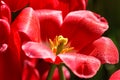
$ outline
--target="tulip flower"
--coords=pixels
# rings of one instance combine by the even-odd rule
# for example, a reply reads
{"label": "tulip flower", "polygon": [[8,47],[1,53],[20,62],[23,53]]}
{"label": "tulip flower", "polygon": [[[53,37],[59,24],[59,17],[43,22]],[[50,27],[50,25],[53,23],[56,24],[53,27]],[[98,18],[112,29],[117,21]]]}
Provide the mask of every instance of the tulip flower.
{"label": "tulip flower", "polygon": [[30,6],[34,8],[35,9],[49,9],[62,10],[63,12],[63,16],[64,16],[71,11],[80,10],[86,9],[86,7],[88,0],[43,0],[45,1],[41,0],[30,0]]}
{"label": "tulip flower", "polygon": [[[20,64],[20,60],[19,56],[20,58],[19,49],[20,49],[19,46],[20,48],[19,42],[19,38],[18,40],[17,35],[16,33],[11,31],[9,23],[5,20],[1,19],[0,20],[0,80],[10,80],[8,79],[16,80],[20,80],[21,76],[21,69]],[[13,33],[15,34],[12,34]]]}
{"label": "tulip flower", "polygon": [[8,79],[16,80],[20,80],[21,76],[20,58],[20,42],[18,33],[11,28],[10,25],[11,19],[10,10],[8,6],[2,1],[0,3],[0,80],[10,80]]}
{"label": "tulip flower", "polygon": [[56,67],[58,67],[60,78],[64,80],[63,69],[62,64],[64,64],[76,75],[81,78],[90,78],[94,76],[96,74],[100,67],[100,65],[105,63],[114,64],[118,62],[118,51],[112,40],[106,37],[101,36],[108,28],[108,24],[105,18],[101,17],[101,16],[90,11],[84,10],[77,11],[71,12],[63,19],[62,13],[61,11],[51,10],[38,10],[34,11],[32,8],[28,7],[23,10],[18,17],[17,17],[12,25],[19,33],[21,37],[21,39],[27,39],[27,40],[22,46],[22,48],[25,53],[29,58],[42,59],[52,65],[48,73],[47,80],[52,79],[52,74],[53,74]]}
{"label": "tulip flower", "polygon": [[[11,25],[12,29],[18,32],[19,32],[21,44],[25,42],[30,41],[39,42],[40,38],[40,34],[39,29],[40,25],[39,24],[39,19],[34,15],[32,14],[34,14],[32,10],[29,14],[28,12],[27,10],[22,12],[25,12],[20,14],[24,14],[23,16],[21,15],[17,15],[21,18],[22,18],[21,20],[17,19],[16,17],[15,21],[13,21]],[[30,79],[32,80],[39,80],[39,77],[37,69],[35,67],[37,60],[35,59],[30,59],[25,56],[23,52],[21,52],[20,55],[21,55],[20,58],[22,70],[21,69],[22,73],[22,79],[24,80],[32,78]],[[16,27],[18,26],[23,26],[21,27]],[[36,31],[36,33],[33,32]],[[27,36],[25,35],[26,33],[27,35]],[[28,27],[28,31],[27,29]],[[20,24],[19,22],[20,21]],[[35,66],[32,66],[33,65]]]}
{"label": "tulip flower", "polygon": [[[34,11],[33,11],[29,9],[24,9],[26,10],[23,10],[19,16],[15,20],[12,24],[11,27],[15,30],[19,32],[21,39],[22,42],[21,43],[27,42],[30,41],[39,42],[40,40],[40,30],[39,32],[40,28],[38,27],[40,27],[38,18],[34,15]],[[47,73],[49,69],[47,67],[51,66],[49,65],[47,65],[47,66],[44,72],[43,72],[44,69],[43,69],[44,68],[39,66],[40,69],[42,69],[42,70],[42,73],[41,72],[41,70],[37,69],[38,68],[36,68],[38,64],[41,65],[39,64],[43,65],[43,62],[42,64],[37,62],[37,61],[29,59],[24,56],[24,53],[20,53],[22,54],[22,59],[21,57],[22,61],[23,68],[22,72],[23,70],[22,75],[22,79],[24,80],[29,79],[33,80],[33,79],[37,80],[41,80],[39,79],[41,75],[43,75],[43,73],[45,74],[45,71]],[[24,18],[26,17],[26,19],[22,19]],[[40,74],[37,73],[40,72],[41,74]],[[36,31],[36,33],[33,32]],[[57,75],[57,73],[54,74]]]}
{"label": "tulip flower", "polygon": [[109,80],[120,80],[120,75],[119,77],[120,73],[120,70],[118,70],[112,74]]}

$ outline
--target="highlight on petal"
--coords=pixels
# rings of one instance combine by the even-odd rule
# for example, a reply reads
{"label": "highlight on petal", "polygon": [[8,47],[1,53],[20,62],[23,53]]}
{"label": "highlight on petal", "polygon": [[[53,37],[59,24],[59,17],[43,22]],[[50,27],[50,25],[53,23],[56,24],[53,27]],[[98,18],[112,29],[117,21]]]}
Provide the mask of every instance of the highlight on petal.
{"label": "highlight on petal", "polygon": [[13,1],[9,0],[3,0],[10,8],[12,12],[14,12],[19,10],[27,6],[27,5],[29,1],[30,0],[11,0]]}
{"label": "highlight on petal", "polygon": [[[89,55],[94,56],[99,59],[102,63],[103,65],[105,63],[114,64],[119,62],[119,54],[117,48],[111,39],[106,37],[102,37],[98,39],[91,44],[93,45],[87,45],[90,47],[85,50],[90,50],[92,51],[87,55]],[[84,54],[85,49],[84,51],[82,51]]]}
{"label": "highlight on petal", "polygon": [[104,19],[106,18],[100,17],[101,16],[90,11],[81,10],[79,11],[70,12],[65,18],[63,24],[61,28],[61,31],[63,36],[68,38],[71,43],[71,47],[72,45],[75,49],[79,49],[80,50],[88,44],[100,37],[108,28],[108,24],[106,20]]}
{"label": "highlight on petal", "polygon": [[3,53],[7,50],[8,46],[7,44],[0,44],[0,53]]}
{"label": "highlight on petal", "polygon": [[38,15],[40,23],[41,33],[41,37],[43,41],[45,41],[49,39],[54,39],[56,35],[58,35],[60,31],[60,27],[63,21],[62,16],[62,12],[61,11],[53,10],[47,10],[43,9],[45,10],[36,10],[36,14]]}
{"label": "highlight on petal", "polygon": [[52,63],[54,62],[55,58],[55,56],[50,49],[43,45],[44,44],[33,42],[28,42],[24,44],[23,44],[22,48],[26,55],[27,56],[31,58],[37,58],[44,59],[44,60],[49,62]]}
{"label": "highlight on petal", "polygon": [[0,44],[5,43],[7,43],[9,38],[10,32],[10,27],[9,23],[5,20],[4,19],[0,19]]}
{"label": "highlight on petal", "polygon": [[120,80],[120,70],[118,70],[112,74],[109,80]]}
{"label": "highlight on petal", "polygon": [[22,76],[22,80],[40,80],[40,76],[38,71],[35,67],[34,65],[33,67],[33,64],[26,60],[24,64],[24,66]]}
{"label": "highlight on petal", "polygon": [[81,78],[90,78],[94,76],[97,72],[99,69],[101,64],[99,60],[97,58],[90,56],[88,56],[80,54],[68,53],[70,54],[62,54],[58,55],[65,65],[69,67],[67,68],[71,68],[69,69],[76,75]]}
{"label": "highlight on petal", "polygon": [[11,20],[11,13],[9,7],[3,2],[5,1],[0,1],[0,19],[4,19],[8,21],[10,24]]}
{"label": "highlight on petal", "polygon": [[17,17],[14,21],[11,26],[15,29],[20,33],[20,38],[21,36],[22,41],[30,40],[39,42],[40,40],[40,27],[39,20],[36,15],[33,9],[29,7],[28,7],[23,10],[22,11]]}

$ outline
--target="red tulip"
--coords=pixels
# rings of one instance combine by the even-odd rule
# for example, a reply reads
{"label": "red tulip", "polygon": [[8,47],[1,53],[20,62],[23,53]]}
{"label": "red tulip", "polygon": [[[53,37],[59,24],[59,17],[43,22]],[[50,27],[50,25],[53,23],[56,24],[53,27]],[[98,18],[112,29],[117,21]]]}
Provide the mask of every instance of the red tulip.
{"label": "red tulip", "polygon": [[12,23],[11,27],[12,27],[17,31],[19,31],[21,38],[22,42],[29,41],[29,40],[37,42],[41,41],[40,40],[40,29],[39,20],[36,15],[33,14],[35,14],[33,10],[31,9],[33,8],[26,8],[21,12],[20,16],[19,14],[13,23]]}
{"label": "red tulip", "polygon": [[[22,48],[26,55],[30,58],[43,59],[47,62],[54,64],[59,65],[63,63],[76,75],[81,78],[90,78],[94,76],[96,74],[100,67],[101,63],[105,63],[114,64],[118,62],[118,52],[116,47],[113,42],[108,38],[100,36],[108,29],[108,24],[106,20],[98,15],[92,12],[83,10],[79,11],[70,12],[63,20],[62,13],[61,11],[49,10],[43,10],[33,11],[31,7],[24,9],[16,19],[12,25],[20,34],[21,38],[30,40],[23,44]],[[39,21],[38,23],[38,19],[39,17]]]}
{"label": "red tulip", "polygon": [[2,1],[0,1],[0,80],[10,80],[8,79],[16,80],[20,80],[21,78],[21,69],[20,65],[21,67],[20,60],[20,39],[18,33],[11,28],[10,26],[11,16],[9,7]]}
{"label": "red tulip", "polygon": [[[12,24],[11,26],[14,30],[19,32],[21,39],[22,43],[29,41],[39,42],[40,38],[40,27],[38,18],[37,18],[35,14],[34,16],[34,11],[30,8],[27,8],[23,10],[18,16]],[[41,63],[39,63],[35,62],[37,61],[31,60],[25,57],[23,53],[20,54],[22,54],[21,58],[22,56],[21,60],[22,58],[22,63],[25,62],[23,65],[24,69],[23,67],[22,79],[25,80],[30,78],[32,80],[40,80],[40,76],[43,75],[43,73],[46,74],[45,73],[46,69],[48,71],[49,69],[47,67],[49,67],[47,64],[45,71],[44,72],[43,71],[44,70],[42,66],[41,68],[41,64],[40,66]],[[36,66],[39,64],[40,65],[39,68],[40,69],[37,69]],[[40,68],[41,70],[42,68],[42,73],[41,73],[41,72]],[[40,72],[40,74],[38,74],[38,71]],[[54,73],[57,75],[59,74]],[[36,33],[33,32],[36,31]],[[27,61],[25,60],[27,59]],[[43,62],[42,64],[43,66]],[[45,66],[43,67],[45,68]]]}
{"label": "red tulip", "polygon": [[12,12],[14,12],[19,10],[27,6],[27,5],[29,1],[30,0],[3,0],[10,8]]}
{"label": "red tulip", "polygon": [[119,77],[120,73],[120,70],[118,70],[112,74],[109,80],[120,80],[120,75]]}
{"label": "red tulip", "polygon": [[6,20],[2,19],[0,19],[0,80],[10,80],[8,79],[16,80],[20,80],[21,76],[21,72],[20,61],[20,49],[19,51],[20,47],[19,38],[17,34],[11,29],[9,24]]}
{"label": "red tulip", "polygon": [[[39,20],[36,16],[35,14],[34,16],[34,11],[31,9],[29,8],[27,9],[28,8],[24,9],[13,22],[11,25],[11,26],[15,31],[19,32],[20,37],[21,41],[21,43],[23,43],[29,41],[39,42],[40,40],[40,34],[39,30],[40,30]],[[31,80],[39,80],[39,76],[37,72],[37,69],[35,67],[31,66],[31,64],[34,65],[36,65],[37,60],[35,59],[30,59],[25,56],[24,52],[21,52],[21,56],[20,59],[22,66],[20,66],[24,69],[21,71],[23,71],[22,75],[22,79],[25,80],[31,78]],[[36,31],[35,33],[33,32]],[[26,61],[27,59],[27,63]]]}
{"label": "red tulip", "polygon": [[85,9],[86,9],[86,7],[88,0],[30,0],[30,6],[34,8],[35,9],[51,9],[62,10],[63,12],[63,16],[64,16],[71,11],[79,10],[82,9],[80,10]]}

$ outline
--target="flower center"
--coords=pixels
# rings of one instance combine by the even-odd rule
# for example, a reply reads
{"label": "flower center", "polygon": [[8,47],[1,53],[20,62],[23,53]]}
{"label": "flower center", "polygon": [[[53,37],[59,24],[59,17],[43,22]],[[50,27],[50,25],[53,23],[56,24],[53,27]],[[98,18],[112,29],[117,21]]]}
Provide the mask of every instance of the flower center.
{"label": "flower center", "polygon": [[50,39],[49,38],[50,46],[51,50],[52,48],[53,53],[55,53],[57,55],[61,53],[69,52],[69,51],[73,50],[73,47],[70,47],[68,43],[68,38],[65,38],[61,35],[57,36],[56,36],[53,41]]}

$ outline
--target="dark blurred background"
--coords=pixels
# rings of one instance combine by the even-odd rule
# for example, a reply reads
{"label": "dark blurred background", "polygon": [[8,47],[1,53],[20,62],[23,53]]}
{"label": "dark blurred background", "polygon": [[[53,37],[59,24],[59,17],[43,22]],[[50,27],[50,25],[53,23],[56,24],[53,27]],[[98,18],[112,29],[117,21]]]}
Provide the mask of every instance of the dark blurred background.
{"label": "dark blurred background", "polygon": [[[87,9],[99,14],[107,19],[108,23],[109,23],[109,27],[108,31],[105,32],[104,36],[106,36],[112,39],[115,44],[117,47],[120,53],[120,0],[89,0],[88,4]],[[120,61],[118,64],[112,65],[106,64],[102,65],[101,69],[99,71],[96,76],[88,80],[108,80],[112,73],[117,70],[120,69]]]}

